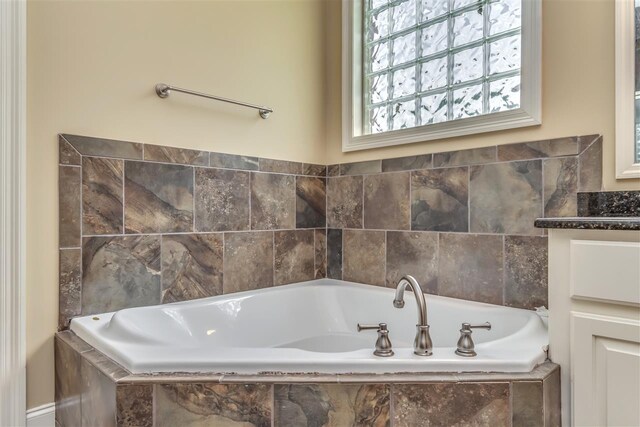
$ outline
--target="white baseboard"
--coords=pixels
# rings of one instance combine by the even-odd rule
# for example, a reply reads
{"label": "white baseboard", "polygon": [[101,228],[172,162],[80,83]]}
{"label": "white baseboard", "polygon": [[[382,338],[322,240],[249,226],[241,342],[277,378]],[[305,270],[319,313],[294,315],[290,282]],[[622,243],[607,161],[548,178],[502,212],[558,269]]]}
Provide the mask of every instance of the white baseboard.
{"label": "white baseboard", "polygon": [[26,415],[27,421],[27,427],[55,427],[55,403],[49,403],[28,410]]}

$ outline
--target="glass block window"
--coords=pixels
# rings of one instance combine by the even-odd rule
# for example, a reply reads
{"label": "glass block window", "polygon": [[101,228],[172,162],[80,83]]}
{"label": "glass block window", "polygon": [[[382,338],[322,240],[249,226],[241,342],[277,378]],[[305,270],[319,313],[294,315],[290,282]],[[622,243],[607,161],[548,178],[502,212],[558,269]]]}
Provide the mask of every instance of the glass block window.
{"label": "glass block window", "polygon": [[521,0],[365,0],[363,15],[364,23],[363,70],[364,134],[372,134],[438,123],[519,108],[520,104],[521,48]]}

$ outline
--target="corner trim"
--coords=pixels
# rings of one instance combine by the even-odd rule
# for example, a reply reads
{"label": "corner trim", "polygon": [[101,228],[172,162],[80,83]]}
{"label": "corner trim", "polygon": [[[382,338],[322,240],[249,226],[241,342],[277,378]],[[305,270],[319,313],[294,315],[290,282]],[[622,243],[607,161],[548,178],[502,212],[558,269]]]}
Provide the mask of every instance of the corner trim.
{"label": "corner trim", "polygon": [[55,424],[55,403],[51,402],[31,409],[26,412],[26,427],[53,427]]}
{"label": "corner trim", "polygon": [[26,0],[0,1],[0,248],[0,343],[0,377],[2,384],[2,398],[0,402],[0,425],[15,426],[24,426],[26,419],[26,338],[25,264],[26,256],[25,246],[26,238],[25,226],[26,138]]}

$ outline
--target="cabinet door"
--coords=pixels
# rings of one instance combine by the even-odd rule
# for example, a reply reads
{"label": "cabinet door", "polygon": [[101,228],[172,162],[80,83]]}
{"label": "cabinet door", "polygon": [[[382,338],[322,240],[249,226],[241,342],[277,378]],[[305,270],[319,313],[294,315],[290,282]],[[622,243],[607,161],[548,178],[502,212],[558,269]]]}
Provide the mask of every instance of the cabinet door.
{"label": "cabinet door", "polygon": [[573,389],[572,409],[574,425],[579,426],[640,426],[640,321],[585,313],[571,312],[572,370],[571,374]]}

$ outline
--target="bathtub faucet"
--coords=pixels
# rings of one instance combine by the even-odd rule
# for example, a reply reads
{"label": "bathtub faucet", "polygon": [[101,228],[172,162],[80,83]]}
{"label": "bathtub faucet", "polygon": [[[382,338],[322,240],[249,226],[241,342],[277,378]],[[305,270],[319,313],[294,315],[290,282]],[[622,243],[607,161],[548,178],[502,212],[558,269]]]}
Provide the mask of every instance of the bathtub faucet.
{"label": "bathtub faucet", "polygon": [[404,297],[404,291],[409,286],[415,295],[418,311],[418,321],[416,335],[414,343],[414,354],[422,356],[430,356],[432,353],[432,343],[429,331],[429,327],[427,319],[427,308],[424,294],[419,284],[415,278],[409,275],[405,275],[399,281],[396,288],[395,298],[393,302],[394,307],[399,308],[403,308],[405,304]]}

